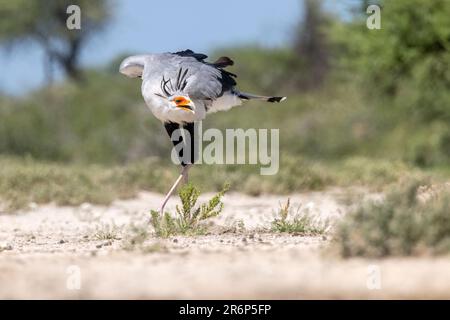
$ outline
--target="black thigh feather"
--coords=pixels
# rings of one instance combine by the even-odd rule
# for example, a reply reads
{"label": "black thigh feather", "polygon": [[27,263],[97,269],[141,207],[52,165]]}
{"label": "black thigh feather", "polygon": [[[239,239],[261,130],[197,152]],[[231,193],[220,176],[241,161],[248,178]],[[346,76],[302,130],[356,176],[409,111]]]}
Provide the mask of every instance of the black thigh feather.
{"label": "black thigh feather", "polygon": [[[188,146],[181,135],[179,140],[175,141],[171,139],[173,144],[175,148],[179,143],[183,143],[183,148],[179,151],[178,156],[182,166],[184,167],[188,164],[194,164],[198,159],[198,148],[197,144],[198,140],[198,133],[196,127],[194,123],[188,123],[181,125],[177,123],[169,122],[165,122],[164,125],[167,132],[170,138],[171,138],[173,133],[178,129],[182,128],[186,130],[190,135],[190,142]],[[184,159],[184,153],[185,149],[189,154],[190,156],[188,160]]]}

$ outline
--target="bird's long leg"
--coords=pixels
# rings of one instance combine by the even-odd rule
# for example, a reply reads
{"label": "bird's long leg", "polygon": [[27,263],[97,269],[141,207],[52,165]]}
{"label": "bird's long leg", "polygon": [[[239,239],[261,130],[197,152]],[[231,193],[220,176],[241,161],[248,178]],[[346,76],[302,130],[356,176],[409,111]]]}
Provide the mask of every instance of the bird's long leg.
{"label": "bird's long leg", "polygon": [[[188,172],[193,163],[195,163],[195,156],[194,149],[195,143],[194,128],[194,123],[188,123],[181,126],[189,132],[190,149],[191,153],[190,163],[183,162],[183,157],[184,149],[180,150],[179,157],[183,165],[183,168],[180,175],[175,182],[165,197],[160,209],[160,214],[163,215],[165,206],[177,187],[181,182],[187,183],[188,179]],[[176,130],[180,128],[180,124],[169,122],[164,123],[165,128],[175,147],[181,142],[172,140],[172,135]]]}
{"label": "bird's long leg", "polygon": [[[189,172],[188,168],[185,172],[185,173],[182,180],[183,182],[183,184],[188,184],[189,177],[189,173],[188,170]],[[190,164],[185,167],[188,167],[193,166]]]}
{"label": "bird's long leg", "polygon": [[168,193],[166,195],[161,206],[160,210],[160,214],[163,215],[164,213],[164,209],[168,201],[174,192],[181,181],[183,181],[187,182],[188,172],[190,168],[193,165],[189,164],[185,166],[184,166],[182,170],[180,175],[172,186]]}

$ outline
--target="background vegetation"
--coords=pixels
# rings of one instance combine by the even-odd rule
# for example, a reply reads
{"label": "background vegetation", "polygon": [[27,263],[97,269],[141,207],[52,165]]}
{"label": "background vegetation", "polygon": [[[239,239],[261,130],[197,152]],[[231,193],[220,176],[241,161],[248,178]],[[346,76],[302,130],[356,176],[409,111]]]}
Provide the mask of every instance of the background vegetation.
{"label": "background vegetation", "polygon": [[[325,11],[320,1],[305,0],[305,15],[299,24],[292,42],[280,48],[246,47],[220,48],[210,54],[210,59],[227,54],[236,62],[230,71],[239,75],[239,87],[250,92],[288,95],[288,101],[275,105],[252,102],[226,113],[213,114],[204,123],[204,128],[280,128],[281,173],[273,177],[259,177],[257,166],[202,166],[192,171],[194,182],[202,183],[205,188],[219,189],[225,180],[230,181],[233,189],[256,194],[263,192],[292,192],[334,185],[362,184],[377,188],[383,184],[395,182],[405,175],[432,175],[438,178],[448,177],[450,158],[450,50],[450,1],[440,0],[426,2],[417,0],[375,1],[356,1],[353,14],[343,19]],[[146,108],[140,93],[140,80],[126,79],[117,72],[122,56],[94,69],[81,69],[77,63],[77,54],[83,47],[84,39],[101,29],[108,19],[110,8],[108,1],[96,1],[92,8],[91,27],[81,40],[70,38],[59,28],[60,10],[47,11],[46,25],[39,25],[23,7],[28,3],[1,1],[2,8],[19,17],[7,23],[0,19],[0,39],[4,46],[13,46],[18,41],[38,41],[42,44],[58,42],[65,50],[59,53],[48,47],[48,59],[52,63],[61,65],[68,75],[66,80],[48,85],[21,97],[0,96],[0,152],[2,156],[0,172],[0,192],[11,204],[31,201],[44,202],[57,197],[64,203],[78,203],[83,201],[106,202],[117,196],[127,196],[139,189],[162,191],[169,186],[171,179],[162,180],[161,176],[173,177],[178,170],[169,160],[171,146],[161,125]],[[369,30],[366,26],[366,7],[368,3],[378,3],[382,8],[382,30]],[[70,192],[58,197],[60,186],[76,180]],[[68,67],[63,62],[73,57]],[[80,46],[71,51],[78,40]],[[44,30],[40,37],[35,30]]]}
{"label": "background vegetation", "polygon": [[449,209],[450,202],[448,184],[425,187],[427,181],[414,180],[404,182],[401,186],[389,191],[385,199],[376,201],[372,200],[365,202],[339,222],[334,239],[335,245],[343,257],[362,256],[379,258],[394,255],[400,256],[449,254],[450,250]]}

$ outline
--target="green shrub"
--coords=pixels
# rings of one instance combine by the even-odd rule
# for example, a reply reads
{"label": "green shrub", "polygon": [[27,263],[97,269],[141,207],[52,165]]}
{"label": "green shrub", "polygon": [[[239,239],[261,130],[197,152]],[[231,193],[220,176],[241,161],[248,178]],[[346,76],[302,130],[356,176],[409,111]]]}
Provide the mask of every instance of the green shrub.
{"label": "green shrub", "polygon": [[185,184],[179,191],[179,196],[182,204],[181,207],[176,206],[176,213],[174,218],[169,212],[160,213],[154,210],[151,211],[151,223],[155,230],[156,235],[160,237],[166,237],[179,234],[184,235],[190,235],[203,234],[207,231],[204,222],[209,219],[219,215],[223,208],[223,204],[221,200],[222,196],[229,190],[229,185],[226,184],[221,191],[211,198],[208,202],[196,207],[197,200],[200,194],[199,190],[191,184]]}
{"label": "green shrub", "polygon": [[397,187],[387,194],[385,199],[368,201],[363,203],[355,210],[345,216],[337,226],[334,239],[336,246],[343,257],[361,256],[368,257],[403,256],[413,255],[426,253],[431,254],[450,254],[450,192],[446,186],[437,191],[429,192],[422,192],[424,183],[419,180],[414,181],[405,183],[401,188]]}
{"label": "green shrub", "polygon": [[290,199],[288,199],[285,205],[280,205],[280,209],[278,210],[278,214],[279,218],[276,218],[272,223],[272,231],[277,232],[283,232],[299,234],[306,235],[319,235],[324,233],[327,227],[327,222],[320,221],[316,220],[308,213],[299,213],[300,207],[295,214],[293,214],[290,205]]}

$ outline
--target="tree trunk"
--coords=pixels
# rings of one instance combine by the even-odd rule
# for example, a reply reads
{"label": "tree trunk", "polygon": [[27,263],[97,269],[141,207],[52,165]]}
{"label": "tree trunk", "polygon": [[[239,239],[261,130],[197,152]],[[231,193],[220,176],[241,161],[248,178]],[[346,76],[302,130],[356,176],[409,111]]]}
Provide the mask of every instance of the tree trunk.
{"label": "tree trunk", "polygon": [[307,71],[308,77],[298,79],[298,86],[303,89],[313,89],[318,87],[322,84],[329,69],[329,54],[327,46],[326,36],[322,29],[325,25],[327,21],[325,16],[322,11],[321,5],[321,1],[317,0],[304,0],[304,18],[299,28],[297,38],[295,42],[294,49],[297,53],[298,57],[303,63],[304,70]]}
{"label": "tree trunk", "polygon": [[78,67],[78,61],[81,47],[82,39],[80,36],[71,40],[68,45],[68,50],[65,55],[61,57],[60,62],[67,76],[71,79],[79,82],[83,80],[81,73]]}

